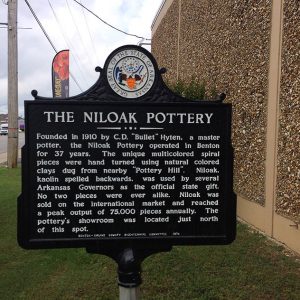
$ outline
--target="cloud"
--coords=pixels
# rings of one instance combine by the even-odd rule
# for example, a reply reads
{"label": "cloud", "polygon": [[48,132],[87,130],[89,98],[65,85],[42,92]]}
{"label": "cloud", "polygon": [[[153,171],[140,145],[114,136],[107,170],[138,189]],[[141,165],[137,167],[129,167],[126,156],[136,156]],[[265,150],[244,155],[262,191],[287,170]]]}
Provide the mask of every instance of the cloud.
{"label": "cloud", "polygon": [[[96,66],[103,66],[108,55],[116,48],[125,44],[137,44],[139,39],[125,35],[109,27],[71,0],[49,0],[55,12],[56,18],[49,5],[47,0],[28,0],[58,51],[70,48],[70,70],[84,91],[94,84],[99,75],[95,70]],[[18,30],[19,102],[19,111],[23,113],[23,100],[32,99],[31,90],[36,88],[41,96],[51,96],[51,65],[55,52],[42,32],[24,1],[19,1],[18,14],[18,23],[20,27],[32,27],[31,30]],[[128,0],[99,1],[93,0],[82,0],[82,3],[110,24],[131,33],[147,37],[151,37],[151,23],[161,3],[161,0],[146,0],[142,1]],[[0,29],[0,35],[2,50],[0,54],[0,113],[7,113],[7,29]],[[7,19],[7,7],[0,1],[0,20],[4,23]],[[82,92],[71,78],[70,83],[70,95],[75,95]]]}

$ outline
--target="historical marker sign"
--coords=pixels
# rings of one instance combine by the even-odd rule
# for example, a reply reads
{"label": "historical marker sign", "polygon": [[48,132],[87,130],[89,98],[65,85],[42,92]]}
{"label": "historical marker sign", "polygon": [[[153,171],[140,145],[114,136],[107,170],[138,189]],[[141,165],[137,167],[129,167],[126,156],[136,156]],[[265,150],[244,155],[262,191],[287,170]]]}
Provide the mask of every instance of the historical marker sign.
{"label": "historical marker sign", "polygon": [[231,105],[218,102],[189,101],[175,95],[164,86],[155,61],[146,50],[133,46],[128,46],[115,50],[108,59],[97,84],[84,94],[64,100],[56,101],[36,96],[36,101],[25,101],[26,125],[26,138],[23,150],[23,190],[18,202],[18,241],[23,248],[87,247],[117,244],[144,247],[149,245],[200,244],[229,244],[235,237],[235,198],[232,187]]}

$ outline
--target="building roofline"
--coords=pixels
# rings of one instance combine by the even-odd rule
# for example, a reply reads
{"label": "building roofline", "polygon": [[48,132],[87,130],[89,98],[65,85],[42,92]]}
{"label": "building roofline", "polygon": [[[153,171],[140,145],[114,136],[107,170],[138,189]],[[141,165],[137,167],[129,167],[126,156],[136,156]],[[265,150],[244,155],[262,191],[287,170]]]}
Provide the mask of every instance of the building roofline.
{"label": "building roofline", "polygon": [[152,22],[151,29],[152,37],[155,32],[162,19],[168,10],[171,4],[172,4],[174,0],[162,0],[162,2],[159,8],[158,9],[156,14]]}

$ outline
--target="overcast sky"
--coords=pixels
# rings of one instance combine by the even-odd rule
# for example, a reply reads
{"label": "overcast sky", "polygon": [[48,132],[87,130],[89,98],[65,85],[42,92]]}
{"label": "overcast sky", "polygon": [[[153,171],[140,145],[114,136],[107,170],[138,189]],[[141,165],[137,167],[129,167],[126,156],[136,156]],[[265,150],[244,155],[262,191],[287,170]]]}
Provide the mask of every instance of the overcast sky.
{"label": "overcast sky", "polygon": [[[117,47],[127,44],[137,44],[141,39],[125,35],[107,26],[72,0],[28,0],[57,50],[70,49],[70,71],[80,85],[81,91],[70,77],[70,96],[86,90],[95,83],[99,74],[94,71],[96,66],[103,66],[108,55]],[[55,53],[30,11],[24,0],[18,0],[18,27],[31,27],[32,29],[18,29],[18,31],[19,107],[19,116],[24,114],[23,101],[32,99],[31,90],[36,89],[40,96],[52,96],[51,77],[51,64]],[[81,3],[107,22],[124,31],[151,39],[151,24],[158,10],[162,0],[81,0]],[[7,113],[7,29],[0,28],[0,92],[0,113]],[[7,23],[7,9],[6,0],[1,0],[0,5],[0,23]],[[151,48],[144,46],[149,50]]]}

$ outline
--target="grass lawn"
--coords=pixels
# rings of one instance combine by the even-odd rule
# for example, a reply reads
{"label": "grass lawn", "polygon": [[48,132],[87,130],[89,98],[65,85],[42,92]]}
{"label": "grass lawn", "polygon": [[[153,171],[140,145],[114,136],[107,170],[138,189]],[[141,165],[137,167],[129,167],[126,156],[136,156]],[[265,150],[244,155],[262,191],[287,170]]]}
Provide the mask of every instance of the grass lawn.
{"label": "grass lawn", "polygon": [[[191,246],[173,247],[172,252],[153,255],[146,259],[143,264],[143,283],[141,287],[141,299],[147,299],[281,299],[300,299],[300,258],[284,256],[284,248],[275,244],[259,234],[251,230],[245,225],[239,223],[236,242],[228,246]],[[118,299],[118,291],[116,269],[116,264],[110,259],[104,256],[87,254],[84,249],[24,250],[17,245],[16,238],[16,199],[20,192],[20,169],[12,169],[0,168],[0,299],[45,299]]]}

